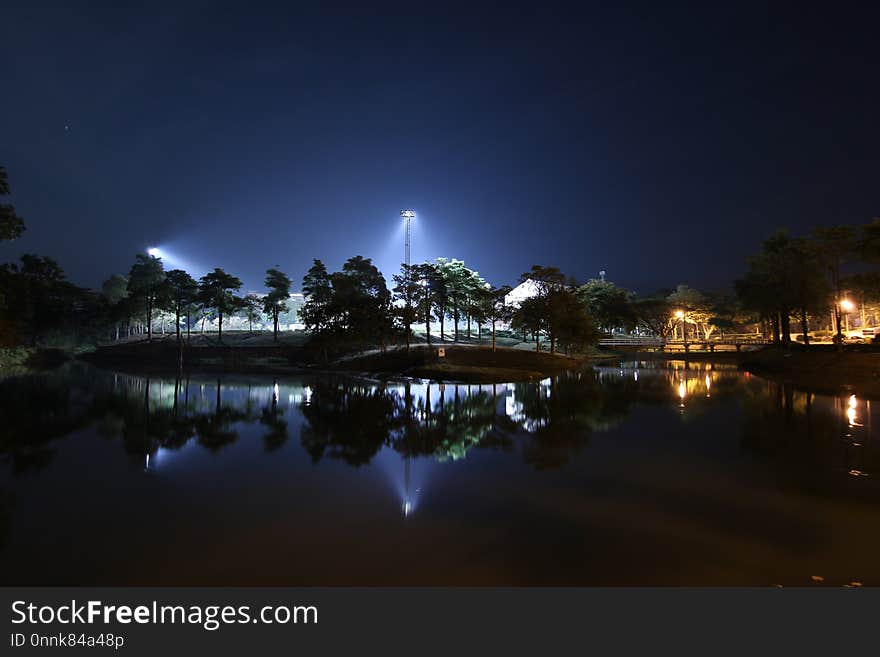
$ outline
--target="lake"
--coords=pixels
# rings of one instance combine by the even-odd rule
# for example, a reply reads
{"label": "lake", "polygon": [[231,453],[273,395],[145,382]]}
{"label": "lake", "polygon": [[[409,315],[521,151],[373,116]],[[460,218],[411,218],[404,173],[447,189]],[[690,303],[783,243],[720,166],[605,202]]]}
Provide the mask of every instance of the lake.
{"label": "lake", "polygon": [[0,553],[4,585],[823,585],[880,584],[880,495],[877,442],[872,432],[872,401],[854,392],[831,397],[754,377],[729,365],[674,362],[618,362],[533,383],[461,385],[417,381],[386,383],[330,376],[196,375],[181,378],[132,376],[74,363],[54,371],[0,381]]}

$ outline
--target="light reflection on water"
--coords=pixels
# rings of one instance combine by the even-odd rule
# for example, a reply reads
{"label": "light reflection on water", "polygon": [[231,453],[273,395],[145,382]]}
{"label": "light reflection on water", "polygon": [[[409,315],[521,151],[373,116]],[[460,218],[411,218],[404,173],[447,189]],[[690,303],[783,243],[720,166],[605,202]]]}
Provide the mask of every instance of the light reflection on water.
{"label": "light reflection on water", "polygon": [[[620,362],[530,383],[468,385],[417,380],[386,383],[346,378],[241,376],[140,377],[76,366],[43,375],[0,382],[4,423],[0,431],[0,554],[21,564],[11,575],[23,583],[145,583],[137,567],[145,552],[176,541],[182,553],[194,556],[211,544],[211,561],[189,556],[164,564],[162,583],[305,583],[764,584],[798,580],[802,568],[824,567],[878,582],[880,567],[867,556],[880,550],[880,535],[865,526],[878,501],[871,401],[855,393],[830,396],[794,389],[719,364]],[[71,523],[76,514],[113,529],[112,547],[92,531]],[[689,560],[675,576],[653,561],[685,552]],[[497,552],[519,567],[498,569]],[[282,547],[302,560],[280,560]],[[654,556],[634,557],[635,543]],[[143,513],[143,527],[128,520]],[[825,531],[835,526],[833,548]]]}

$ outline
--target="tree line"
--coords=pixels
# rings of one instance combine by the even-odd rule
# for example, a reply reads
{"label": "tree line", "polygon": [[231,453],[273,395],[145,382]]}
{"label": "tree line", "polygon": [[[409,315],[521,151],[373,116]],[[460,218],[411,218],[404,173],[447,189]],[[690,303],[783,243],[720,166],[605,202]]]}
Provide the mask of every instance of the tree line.
{"label": "tree line", "polygon": [[[325,353],[376,346],[382,348],[395,341],[411,345],[414,325],[424,326],[426,343],[481,339],[488,327],[494,349],[498,325],[511,329],[540,350],[542,340],[549,343],[549,351],[579,352],[605,334],[618,332],[690,340],[710,340],[713,336],[757,326],[776,343],[789,345],[793,320],[808,344],[811,327],[831,316],[836,342],[842,343],[842,298],[851,293],[863,301],[880,299],[880,217],[867,225],[818,228],[801,238],[779,231],[764,241],[760,252],[748,259],[746,273],[734,283],[732,294],[706,292],[684,285],[641,296],[601,277],[579,283],[552,266],[535,265],[518,279],[531,285],[530,296],[513,305],[506,302],[511,286],[494,286],[460,260],[439,257],[436,261],[401,266],[388,282],[369,258],[354,256],[332,273],[316,258],[301,282],[305,302],[299,313],[314,346]],[[17,263],[0,264],[0,341],[3,345],[38,344],[60,334],[77,343],[141,334],[152,341],[156,316],[172,315],[177,342],[199,321],[217,321],[218,338],[222,343],[224,322],[231,316],[243,317],[250,326],[271,318],[275,342],[278,338],[280,315],[290,311],[291,278],[277,265],[265,271],[266,294],[240,295],[242,280],[217,267],[197,280],[181,268],[166,271],[159,256],[138,253],[128,273],[112,275],[97,292],[69,282],[60,266],[51,258],[25,253]],[[11,204],[0,204],[0,241],[14,239],[22,234],[26,225]],[[6,171],[0,166],[0,197],[11,194]]]}
{"label": "tree line", "polygon": [[792,237],[784,230],[778,231],[764,241],[760,252],[749,259],[746,274],[735,283],[737,295],[743,309],[751,312],[767,327],[774,343],[788,346],[791,342],[791,324],[794,320],[799,326],[804,344],[809,344],[811,323],[823,322],[830,316],[835,343],[842,345],[844,304],[853,302],[847,297],[854,297],[863,303],[880,299],[880,272],[876,269],[880,262],[880,217],[871,222],[862,226],[845,225],[817,228],[802,237]]}

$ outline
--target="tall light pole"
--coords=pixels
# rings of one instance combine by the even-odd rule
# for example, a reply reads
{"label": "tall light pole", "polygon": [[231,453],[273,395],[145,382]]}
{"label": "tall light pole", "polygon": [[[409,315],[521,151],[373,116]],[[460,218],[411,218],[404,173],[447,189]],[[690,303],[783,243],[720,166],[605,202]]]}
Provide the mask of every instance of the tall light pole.
{"label": "tall light pole", "polygon": [[405,223],[405,259],[404,261],[408,268],[411,263],[410,260],[410,229],[411,221],[415,216],[415,212],[411,209],[400,210],[400,215]]}

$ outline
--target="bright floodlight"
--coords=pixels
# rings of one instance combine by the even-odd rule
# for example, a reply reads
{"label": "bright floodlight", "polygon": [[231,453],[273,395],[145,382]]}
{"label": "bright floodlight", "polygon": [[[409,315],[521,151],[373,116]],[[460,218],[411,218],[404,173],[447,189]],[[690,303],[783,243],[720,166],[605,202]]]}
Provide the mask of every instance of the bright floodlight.
{"label": "bright floodlight", "polygon": [[151,256],[155,257],[159,257],[160,255],[160,251],[157,247],[152,247],[148,249],[148,254]]}
{"label": "bright floodlight", "polygon": [[415,213],[414,211],[410,209],[405,209],[407,210],[401,210],[400,214],[401,218],[406,219],[411,219],[415,218]]}
{"label": "bright floodlight", "polygon": [[854,310],[855,306],[851,300],[847,299],[842,299],[840,302],[840,307],[846,312],[850,312]]}

